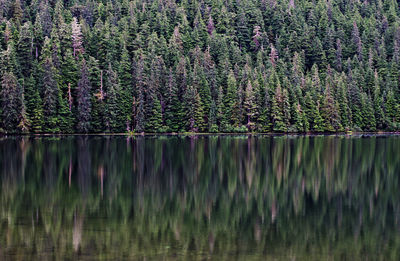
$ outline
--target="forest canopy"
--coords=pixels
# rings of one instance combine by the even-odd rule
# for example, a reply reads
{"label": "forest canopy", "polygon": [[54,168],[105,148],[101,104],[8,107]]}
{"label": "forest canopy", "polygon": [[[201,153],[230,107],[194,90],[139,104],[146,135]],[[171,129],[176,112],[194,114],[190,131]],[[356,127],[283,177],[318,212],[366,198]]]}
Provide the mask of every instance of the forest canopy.
{"label": "forest canopy", "polygon": [[211,0],[0,0],[0,105],[0,133],[69,133],[130,132],[321,132],[400,130],[400,11],[398,1],[392,0],[313,0],[237,0],[231,1]]}

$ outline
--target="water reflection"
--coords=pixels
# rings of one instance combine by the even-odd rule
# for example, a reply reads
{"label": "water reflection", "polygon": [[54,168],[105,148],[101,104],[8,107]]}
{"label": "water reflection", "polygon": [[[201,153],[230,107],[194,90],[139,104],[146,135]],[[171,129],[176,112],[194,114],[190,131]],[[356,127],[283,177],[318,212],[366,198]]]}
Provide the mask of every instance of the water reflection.
{"label": "water reflection", "polygon": [[400,136],[267,137],[263,136],[201,137],[121,137],[13,137],[0,139],[0,259],[74,260],[79,259],[191,259],[246,260],[271,258],[304,260],[337,259],[400,259],[400,156]]}

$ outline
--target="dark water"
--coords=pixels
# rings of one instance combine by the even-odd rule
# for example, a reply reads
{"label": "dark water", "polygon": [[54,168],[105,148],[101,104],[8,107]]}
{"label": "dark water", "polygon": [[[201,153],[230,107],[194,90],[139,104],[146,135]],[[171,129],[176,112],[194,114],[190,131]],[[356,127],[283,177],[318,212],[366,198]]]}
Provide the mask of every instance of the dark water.
{"label": "dark water", "polygon": [[266,260],[400,260],[400,136],[279,137],[255,136],[213,137],[93,137],[14,137],[0,139],[0,260]]}

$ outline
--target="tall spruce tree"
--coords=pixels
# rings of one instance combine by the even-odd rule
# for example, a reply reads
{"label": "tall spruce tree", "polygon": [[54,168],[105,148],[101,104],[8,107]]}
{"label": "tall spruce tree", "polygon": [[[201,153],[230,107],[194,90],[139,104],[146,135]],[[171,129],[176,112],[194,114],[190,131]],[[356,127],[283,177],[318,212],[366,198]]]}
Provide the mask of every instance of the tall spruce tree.
{"label": "tall spruce tree", "polygon": [[43,115],[44,125],[43,132],[58,132],[60,131],[58,123],[58,117],[57,110],[59,102],[59,88],[56,79],[56,70],[50,57],[46,57],[44,61],[43,66],[43,73],[42,71],[43,79]]}
{"label": "tall spruce tree", "polygon": [[80,79],[78,83],[77,96],[77,104],[78,102],[77,109],[78,113],[77,120],[78,121],[77,128],[79,132],[87,133],[90,129],[91,105],[91,97],[90,93],[91,87],[89,79],[89,73],[86,62],[83,58],[81,64]]}
{"label": "tall spruce tree", "polygon": [[120,105],[119,101],[120,89],[119,80],[117,75],[112,68],[110,63],[107,72],[106,88],[107,88],[106,96],[105,123],[108,131],[113,132],[119,132],[124,130],[125,123],[120,120],[121,114]]}
{"label": "tall spruce tree", "polygon": [[18,97],[19,92],[18,90],[19,86],[16,78],[12,72],[4,72],[1,87],[1,100],[2,122],[2,126],[5,131],[13,133],[16,132],[17,127],[19,123],[21,116],[19,110],[20,105],[21,101],[21,97]]}

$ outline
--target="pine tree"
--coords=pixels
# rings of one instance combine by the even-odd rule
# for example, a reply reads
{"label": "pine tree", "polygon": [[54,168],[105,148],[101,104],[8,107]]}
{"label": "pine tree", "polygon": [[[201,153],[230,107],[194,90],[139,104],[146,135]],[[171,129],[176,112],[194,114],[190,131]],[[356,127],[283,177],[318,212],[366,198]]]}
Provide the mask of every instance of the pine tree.
{"label": "pine tree", "polygon": [[59,95],[59,89],[56,80],[56,73],[51,58],[45,58],[43,65],[43,115],[44,125],[43,132],[59,132],[60,130],[58,124],[58,118],[57,111]]}
{"label": "pine tree", "polygon": [[276,132],[287,132],[287,125],[285,122],[284,108],[282,108],[286,105],[284,95],[279,81],[278,80],[274,98],[272,102],[272,107],[271,109],[273,129]]}
{"label": "pine tree", "polygon": [[352,36],[353,44],[355,51],[358,56],[358,58],[361,62],[362,58],[362,44],[358,27],[356,22],[354,20],[353,27]]}
{"label": "pine tree", "polygon": [[389,90],[386,96],[385,110],[385,114],[389,123],[391,124],[391,128],[395,128],[396,123],[398,120],[399,114],[399,110],[398,104],[395,99],[394,94],[392,90]]}
{"label": "pine tree", "polygon": [[383,105],[383,97],[381,96],[379,80],[377,72],[375,70],[374,79],[374,87],[373,106],[375,114],[376,123],[377,129],[382,130],[386,127],[385,114],[384,116]]}
{"label": "pine tree", "polygon": [[217,117],[218,109],[215,100],[212,100],[210,110],[208,117],[209,121],[208,122],[208,128],[209,132],[215,133],[219,131],[219,129],[217,123]]}
{"label": "pine tree", "polygon": [[374,131],[376,130],[376,126],[375,113],[374,111],[372,102],[370,98],[366,93],[362,93],[362,95],[361,100],[363,105],[362,108],[362,117],[363,115],[362,127],[364,131]]}
{"label": "pine tree", "polygon": [[145,128],[145,94],[146,82],[144,72],[144,64],[143,57],[140,57],[139,61],[137,65],[136,76],[136,88],[137,96],[136,101],[138,105],[137,105],[135,121],[136,122],[135,129],[138,132],[144,132]]}
{"label": "pine tree", "polygon": [[188,86],[185,93],[184,97],[186,116],[186,130],[192,132],[201,132],[205,130],[205,125],[203,117],[204,113],[202,103],[200,97],[200,96],[197,91],[193,86]]}
{"label": "pine tree", "polygon": [[26,78],[30,76],[32,69],[33,56],[32,55],[33,51],[32,49],[33,35],[31,30],[31,24],[27,22],[21,28],[19,38],[17,45],[17,51],[18,61],[22,75]]}
{"label": "pine tree", "polygon": [[307,116],[311,131],[320,132],[324,131],[324,125],[323,120],[320,114],[319,107],[319,101],[315,102],[309,92],[306,96],[305,99],[305,110],[306,116]]}
{"label": "pine tree", "polygon": [[72,32],[72,43],[73,53],[74,57],[75,57],[84,52],[82,40],[82,36],[81,27],[76,18],[77,17],[74,17],[71,24]]}
{"label": "pine tree", "polygon": [[162,79],[163,81],[162,58],[158,57],[154,59],[151,65],[151,72],[148,84],[146,90],[146,102],[145,111],[146,117],[145,130],[148,132],[157,132],[161,130],[162,126],[162,110],[159,98],[159,90],[162,84],[163,84]]}
{"label": "pine tree", "polygon": [[235,76],[232,70],[231,70],[228,76],[227,81],[227,89],[226,94],[223,101],[225,109],[224,114],[226,115],[225,118],[227,119],[227,123],[226,130],[229,130],[231,125],[237,125],[240,121],[237,109],[238,108],[237,99],[236,97],[238,92],[237,88],[237,84]]}
{"label": "pine tree", "polygon": [[[206,78],[203,68],[201,68],[198,61],[195,64],[193,71],[192,78],[192,86],[197,89],[196,90],[200,96],[200,97],[205,115],[206,116],[208,116],[210,110],[212,97],[211,99],[211,93],[210,86]],[[205,122],[207,123],[208,119],[208,117],[204,117]]]}
{"label": "pine tree", "polygon": [[181,103],[178,96],[178,89],[173,75],[171,69],[168,76],[168,83],[167,102],[165,114],[165,122],[169,130],[173,132],[177,132],[181,130],[182,126],[181,127],[182,121],[179,119],[182,119],[183,111],[181,105]]}
{"label": "pine tree", "polygon": [[105,119],[105,123],[108,131],[114,132],[123,131],[125,123],[119,119],[120,114],[119,97],[119,93],[120,89],[119,82],[117,75],[112,68],[110,63],[107,72],[107,78],[106,83],[107,91],[106,96]]}
{"label": "pine tree", "polygon": [[349,106],[347,95],[348,92],[344,80],[343,81],[344,76],[341,76],[338,81],[337,92],[337,98],[339,110],[339,114],[343,128],[346,130],[350,130],[352,124],[351,123],[351,112]]}
{"label": "pine tree", "polygon": [[302,109],[300,104],[298,103],[296,107],[296,111],[295,126],[296,130],[300,132],[307,132],[310,130],[310,126],[308,121],[306,115]]}
{"label": "pine tree", "polygon": [[261,132],[268,132],[272,130],[271,119],[271,100],[268,89],[267,88],[264,92],[264,97],[263,97],[260,111],[259,120],[259,125],[258,130]]}
{"label": "pine tree", "polygon": [[34,99],[34,106],[30,115],[29,114],[31,125],[32,131],[36,133],[41,133],[43,129],[44,122],[43,121],[43,114],[42,101],[38,90],[36,90],[34,94],[33,101]]}
{"label": "pine tree", "polygon": [[[227,114],[227,110],[225,106],[224,101],[226,98],[224,99],[223,87],[221,86],[220,85],[219,89],[215,107],[216,121],[216,123],[212,123],[214,124],[218,123],[219,129],[220,131],[225,132],[229,132],[230,130],[229,123],[230,121]],[[211,129],[213,125],[210,126]],[[233,104],[232,107],[233,109]]]}
{"label": "pine tree", "polygon": [[246,89],[244,103],[244,107],[246,111],[247,124],[246,125],[249,131],[254,131],[255,129],[255,124],[257,115],[257,111],[255,97],[252,84],[250,81],[248,81]]}
{"label": "pine tree", "polygon": [[361,127],[362,125],[361,104],[361,92],[359,88],[355,82],[351,80],[349,83],[349,88],[348,86],[349,92],[349,99],[352,118],[353,128],[357,129]]}
{"label": "pine tree", "polygon": [[342,51],[341,42],[339,38],[338,38],[336,42],[336,57],[335,66],[337,71],[341,72],[342,70]]}
{"label": "pine tree", "polygon": [[20,120],[19,109],[19,103],[20,103],[18,95],[18,90],[19,86],[16,78],[12,72],[5,72],[3,76],[1,87],[1,100],[2,122],[2,126],[4,130],[11,133],[16,132],[16,130]]}
{"label": "pine tree", "polygon": [[23,14],[24,14],[22,9],[21,2],[20,0],[15,0],[13,7],[13,17],[15,20],[15,21],[19,23],[22,18],[23,18]]}
{"label": "pine tree", "polygon": [[69,87],[72,94],[75,94],[80,72],[79,71],[79,62],[73,56],[72,52],[68,47],[68,49],[64,51],[64,55],[60,63],[60,80],[59,80],[61,88],[64,93],[68,91],[69,90],[65,89]]}
{"label": "pine tree", "polygon": [[121,101],[120,99],[122,117],[127,126],[129,126],[131,121],[131,114],[133,99],[133,75],[131,62],[130,58],[129,53],[125,45],[122,50],[118,73],[119,75],[121,90],[120,97],[121,95]]}
{"label": "pine tree", "polygon": [[342,126],[340,121],[340,117],[337,108],[338,106],[332,95],[331,90],[331,88],[329,84],[326,85],[323,103],[321,110],[321,115],[324,120],[324,123],[325,131],[332,132],[337,132],[342,130]]}
{"label": "pine tree", "polygon": [[42,100],[39,93],[39,89],[36,84],[36,83],[32,73],[29,78],[26,79],[24,83],[25,85],[25,94],[26,110],[27,116],[31,125],[31,132],[41,132],[43,123],[43,117]]}
{"label": "pine tree", "polygon": [[69,105],[68,99],[63,97],[61,91],[59,91],[58,94],[58,117],[57,121],[58,127],[58,132],[67,133],[71,133],[75,130],[73,128],[74,122],[73,113]]}
{"label": "pine tree", "polygon": [[78,112],[77,121],[78,119],[77,130],[80,132],[85,133],[89,132],[90,128],[91,101],[90,92],[91,87],[89,79],[89,73],[85,59],[83,59],[81,63],[81,72],[80,79],[78,83],[77,96],[77,101],[78,105],[77,108]]}

